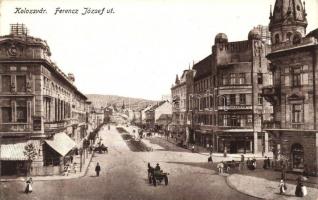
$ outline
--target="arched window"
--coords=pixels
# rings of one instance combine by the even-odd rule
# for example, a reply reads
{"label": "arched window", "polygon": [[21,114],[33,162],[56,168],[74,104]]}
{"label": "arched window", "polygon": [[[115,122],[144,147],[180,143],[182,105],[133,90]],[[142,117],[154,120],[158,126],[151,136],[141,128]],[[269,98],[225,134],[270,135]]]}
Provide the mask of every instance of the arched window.
{"label": "arched window", "polygon": [[286,39],[287,41],[291,41],[292,39],[292,35],[294,35],[290,32],[289,31],[286,35]]}
{"label": "arched window", "polygon": [[294,35],[293,40],[293,44],[300,44],[301,42],[301,35],[298,33]]}
{"label": "arched window", "polygon": [[302,145],[298,143],[294,143],[291,147],[292,164],[292,168],[295,169],[303,169],[304,167],[304,150]]}
{"label": "arched window", "polygon": [[276,35],[275,33],[274,40],[274,44],[276,44],[280,43],[280,37],[278,33]]}

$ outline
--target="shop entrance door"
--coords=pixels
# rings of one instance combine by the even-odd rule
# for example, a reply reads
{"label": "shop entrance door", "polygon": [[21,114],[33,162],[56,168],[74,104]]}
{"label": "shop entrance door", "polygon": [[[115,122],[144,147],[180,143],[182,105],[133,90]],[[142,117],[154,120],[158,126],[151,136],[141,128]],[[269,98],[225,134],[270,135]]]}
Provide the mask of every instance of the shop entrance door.
{"label": "shop entrance door", "polygon": [[302,171],[304,168],[304,153],[303,146],[298,143],[294,143],[291,148],[292,160],[292,167],[294,171]]}
{"label": "shop entrance door", "polygon": [[235,141],[230,141],[230,153],[237,153],[237,142]]}

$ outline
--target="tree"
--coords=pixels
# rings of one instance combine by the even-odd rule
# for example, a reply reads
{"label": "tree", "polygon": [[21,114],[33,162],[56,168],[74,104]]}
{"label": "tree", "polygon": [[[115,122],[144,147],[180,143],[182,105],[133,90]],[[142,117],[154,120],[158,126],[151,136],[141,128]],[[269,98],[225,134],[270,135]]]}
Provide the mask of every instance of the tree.
{"label": "tree", "polygon": [[31,163],[33,162],[37,155],[36,149],[33,143],[31,143],[27,144],[24,148],[25,149],[23,153],[24,153],[24,154],[27,158],[27,174],[31,173],[30,172],[31,167]]}

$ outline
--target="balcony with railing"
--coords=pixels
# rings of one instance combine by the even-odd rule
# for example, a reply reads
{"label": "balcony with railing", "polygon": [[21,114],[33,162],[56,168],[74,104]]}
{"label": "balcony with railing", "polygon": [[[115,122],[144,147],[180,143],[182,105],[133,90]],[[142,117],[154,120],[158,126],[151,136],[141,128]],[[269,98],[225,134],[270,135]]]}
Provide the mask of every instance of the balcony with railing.
{"label": "balcony with railing", "polygon": [[272,46],[272,52],[280,51],[288,49],[292,49],[306,46],[313,45],[314,45],[318,43],[316,39],[312,37],[304,37],[306,38],[301,38],[299,42],[297,43],[292,42],[294,41],[286,41],[286,42],[273,45]]}
{"label": "balcony with railing", "polygon": [[263,121],[262,126],[262,127],[264,130],[277,129],[281,129],[281,122],[279,121]]}
{"label": "balcony with railing", "polygon": [[279,100],[279,96],[280,90],[278,86],[275,86],[271,85],[269,86],[264,86],[262,90],[262,96],[269,102],[273,105],[276,105],[277,104]]}
{"label": "balcony with railing", "polygon": [[219,125],[218,128],[222,130],[235,129],[239,130],[248,129],[253,129],[253,126],[252,125],[238,126],[240,125],[235,126],[237,125],[225,125],[227,126],[223,125]]}
{"label": "balcony with railing", "polygon": [[48,122],[44,122],[44,131],[47,132],[54,132],[63,130],[71,124],[71,120],[62,120],[64,121]]}

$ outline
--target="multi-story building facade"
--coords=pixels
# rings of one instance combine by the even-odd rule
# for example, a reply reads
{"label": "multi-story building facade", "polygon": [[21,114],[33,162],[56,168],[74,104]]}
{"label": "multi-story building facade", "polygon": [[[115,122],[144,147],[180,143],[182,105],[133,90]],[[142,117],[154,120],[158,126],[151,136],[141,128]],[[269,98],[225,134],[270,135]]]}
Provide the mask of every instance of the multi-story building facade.
{"label": "multi-story building facade", "polygon": [[190,88],[189,85],[190,84],[193,78],[193,70],[184,70],[182,75],[179,80],[178,74],[176,77],[175,84],[171,87],[172,105],[172,122],[170,126],[171,128],[172,126],[172,135],[176,138],[181,142],[184,142],[186,145],[189,141],[189,133],[188,126],[190,122],[189,120],[188,122],[188,116],[189,92],[192,86]]}
{"label": "multi-story building facade", "polygon": [[[195,64],[193,67],[191,76],[182,81],[177,78],[175,84],[171,90],[174,99],[173,110],[173,124],[180,124],[185,125],[190,129],[182,130],[183,135],[188,135],[188,142],[212,149],[217,152],[242,153],[249,153],[268,152],[268,136],[267,132],[262,131],[262,122],[270,120],[272,113],[272,107],[269,102],[263,101],[262,92],[263,86],[270,85],[272,81],[271,73],[268,72],[268,62],[265,55],[270,52],[269,32],[267,27],[261,26],[257,26],[250,31],[248,35],[248,40],[233,42],[229,42],[227,36],[223,33],[218,34],[215,38],[215,43],[212,48],[212,54]],[[185,99],[187,103],[184,106],[182,103]],[[186,94],[184,97],[182,93]]]}
{"label": "multi-story building facade", "polygon": [[146,116],[146,124],[147,128],[154,129],[158,129],[158,127],[156,123],[159,118],[162,114],[172,114],[172,107],[171,102],[165,101],[161,101],[151,107],[146,111],[145,110]]}
{"label": "multi-story building facade", "polygon": [[51,53],[49,47],[45,41],[39,38],[35,38],[28,35],[26,28],[22,25],[11,25],[11,35],[0,36],[0,112],[1,158],[1,164],[2,174],[25,174],[27,159],[23,152],[26,145],[32,144],[36,152],[36,156],[32,163],[32,169],[31,174],[55,174],[61,172],[63,165],[66,161],[70,152],[86,135],[86,120],[87,108],[86,103],[87,98],[77,89],[73,83],[75,79],[72,74],[66,75],[50,60]]}
{"label": "multi-story building facade", "polygon": [[215,120],[216,118],[214,108],[213,88],[212,71],[212,55],[210,55],[205,58],[197,63],[193,67],[194,75],[192,85],[193,88],[190,91],[188,96],[189,100],[189,110],[188,115],[191,122],[190,125],[192,131],[190,131],[190,142],[200,145],[204,147],[212,147],[214,142],[213,133],[213,128],[216,124]]}
{"label": "multi-story building facade", "polygon": [[274,110],[274,117],[273,122],[264,128],[272,135],[275,160],[281,160],[277,163],[285,164],[288,170],[299,171],[317,175],[318,169],[318,133],[318,119],[317,115],[318,111],[318,92],[317,88],[318,82],[317,76],[318,66],[318,29],[306,35],[306,31],[307,23],[305,7],[300,0],[276,0],[273,14],[271,11],[269,28],[272,35],[272,52],[266,57],[271,61],[270,69],[273,74],[273,85],[263,89],[264,96],[273,104]]}
{"label": "multi-story building facade", "polygon": [[154,105],[149,105],[147,106],[140,111],[141,122],[141,126],[142,128],[146,128],[147,119],[146,112]]}
{"label": "multi-story building facade", "polygon": [[268,63],[265,56],[270,50],[270,45],[263,41],[259,28],[255,28],[248,33],[248,40],[243,41],[229,42],[227,36],[223,33],[218,34],[215,38],[215,43],[212,48],[213,54],[213,64],[212,75],[215,82],[214,92],[216,105],[215,110],[217,110],[217,129],[215,132],[216,150],[220,152],[241,153],[249,153],[268,152],[268,134],[262,131],[261,126],[262,121],[270,118],[271,110],[270,105],[267,101],[263,101],[262,92],[262,86],[271,84],[271,74],[268,73]]}

